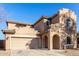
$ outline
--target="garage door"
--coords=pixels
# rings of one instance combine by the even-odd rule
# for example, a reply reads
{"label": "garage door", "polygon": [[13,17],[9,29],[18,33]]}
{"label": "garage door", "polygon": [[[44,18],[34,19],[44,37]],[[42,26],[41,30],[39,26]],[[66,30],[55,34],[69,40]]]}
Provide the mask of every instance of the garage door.
{"label": "garage door", "polygon": [[38,41],[40,40],[33,38],[35,39],[31,38],[11,38],[11,49],[14,50],[19,49],[20,50],[29,49],[33,49],[34,47],[34,49],[38,48],[38,44],[39,46]]}

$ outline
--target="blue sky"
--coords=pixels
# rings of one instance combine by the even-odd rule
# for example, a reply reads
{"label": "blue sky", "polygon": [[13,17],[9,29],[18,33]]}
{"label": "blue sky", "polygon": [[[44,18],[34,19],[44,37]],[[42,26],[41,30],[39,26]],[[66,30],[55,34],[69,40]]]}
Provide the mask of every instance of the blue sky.
{"label": "blue sky", "polygon": [[[41,16],[53,16],[59,9],[63,8],[67,8],[72,10],[75,11],[76,15],[77,13],[77,33],[79,30],[79,4],[74,4],[70,3],[72,4],[62,3],[56,3],[58,4],[54,3],[24,3],[26,4],[22,3],[24,4],[20,3],[19,4],[17,3],[9,3],[5,4],[0,4],[1,9],[2,8],[1,12],[5,12],[3,13],[8,15],[7,18],[8,20],[12,20],[26,23],[31,23],[32,24],[36,22]],[[6,26],[6,22],[5,21],[1,23],[0,24],[0,30],[7,28]],[[0,32],[0,39],[4,39],[5,38],[1,31]]]}

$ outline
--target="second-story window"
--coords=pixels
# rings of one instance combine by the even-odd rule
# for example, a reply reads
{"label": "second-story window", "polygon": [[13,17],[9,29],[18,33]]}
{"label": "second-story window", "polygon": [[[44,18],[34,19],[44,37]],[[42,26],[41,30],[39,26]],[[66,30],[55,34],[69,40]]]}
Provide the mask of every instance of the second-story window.
{"label": "second-story window", "polygon": [[70,19],[66,19],[66,28],[67,30],[72,28],[72,21]]}
{"label": "second-story window", "polygon": [[49,25],[49,20],[48,19],[44,19],[44,21],[45,25]]}
{"label": "second-story window", "polygon": [[47,20],[46,25],[49,25],[49,22]]}
{"label": "second-story window", "polygon": [[46,25],[50,25],[50,21],[48,19],[46,22]]}

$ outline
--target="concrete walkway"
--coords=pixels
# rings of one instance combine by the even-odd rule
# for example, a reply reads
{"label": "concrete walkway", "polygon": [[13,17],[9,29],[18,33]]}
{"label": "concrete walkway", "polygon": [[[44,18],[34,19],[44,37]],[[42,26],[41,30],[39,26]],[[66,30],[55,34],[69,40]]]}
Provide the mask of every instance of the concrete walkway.
{"label": "concrete walkway", "polygon": [[[50,51],[48,50],[43,50],[33,49],[35,50],[32,49],[30,50],[18,50],[20,51],[16,50],[12,50],[11,52],[11,56],[66,56],[57,52],[59,51],[55,50]],[[60,52],[61,52],[61,51],[60,50]]]}

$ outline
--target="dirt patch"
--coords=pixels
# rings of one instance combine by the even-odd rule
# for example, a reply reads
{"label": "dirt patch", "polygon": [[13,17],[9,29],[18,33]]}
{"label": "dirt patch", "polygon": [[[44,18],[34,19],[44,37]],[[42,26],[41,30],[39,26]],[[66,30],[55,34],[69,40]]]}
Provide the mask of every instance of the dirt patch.
{"label": "dirt patch", "polygon": [[79,49],[68,49],[70,50],[65,50],[64,52],[60,52],[58,53],[63,54],[67,56],[79,56]]}

